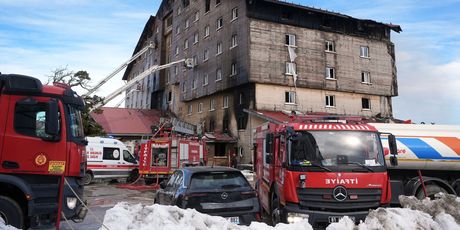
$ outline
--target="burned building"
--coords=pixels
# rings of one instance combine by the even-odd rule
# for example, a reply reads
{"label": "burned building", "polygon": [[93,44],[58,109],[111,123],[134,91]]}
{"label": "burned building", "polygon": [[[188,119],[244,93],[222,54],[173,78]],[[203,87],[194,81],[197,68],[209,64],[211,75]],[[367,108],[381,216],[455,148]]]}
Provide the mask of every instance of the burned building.
{"label": "burned building", "polygon": [[392,97],[397,95],[397,83],[394,48],[390,38],[391,31],[401,32],[400,26],[353,18],[346,15],[274,0],[164,0],[155,16],[148,21],[134,53],[149,44],[154,44],[154,49],[129,66],[123,77],[127,81],[152,65],[163,64],[191,57],[196,65],[192,70],[178,65],[154,74],[143,83],[150,89],[146,96],[132,88],[126,92],[133,92],[126,101],[126,107],[131,108],[147,106],[167,110],[189,123],[198,124],[210,144],[210,157],[223,156],[229,151],[241,153],[241,162],[251,162],[252,129],[271,118],[260,115],[269,110],[271,114],[302,113],[318,113],[388,117],[392,116]]}

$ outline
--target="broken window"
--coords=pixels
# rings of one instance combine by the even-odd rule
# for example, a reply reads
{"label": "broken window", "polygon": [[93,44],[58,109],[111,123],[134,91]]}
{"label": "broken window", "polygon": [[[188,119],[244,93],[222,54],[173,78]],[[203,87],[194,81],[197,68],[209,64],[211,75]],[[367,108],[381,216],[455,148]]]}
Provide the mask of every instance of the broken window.
{"label": "broken window", "polygon": [[218,19],[217,20],[217,29],[218,29],[222,28],[223,24],[223,18],[222,17]]}
{"label": "broken window", "polygon": [[231,66],[231,72],[230,76],[234,76],[237,75],[237,68],[236,63],[232,63]]}
{"label": "broken window", "polygon": [[362,109],[365,110],[370,110],[370,99],[368,98],[362,98]]}
{"label": "broken window", "polygon": [[217,44],[217,50],[216,55],[218,55],[222,53],[222,44],[223,43],[219,42]]}
{"label": "broken window", "polygon": [[197,44],[199,40],[199,36],[198,33],[195,33],[194,36],[194,44]]}
{"label": "broken window", "polygon": [[218,68],[216,71],[216,81],[218,81],[222,80],[222,72],[221,68]]}
{"label": "broken window", "polygon": [[188,107],[188,115],[191,115],[193,111],[193,107],[194,106],[190,105]]}
{"label": "broken window", "polygon": [[223,120],[223,132],[226,133],[228,132],[229,128],[229,120],[226,116]]}
{"label": "broken window", "polygon": [[335,52],[335,43],[334,41],[330,41],[326,40],[325,43],[325,50],[331,52]]}
{"label": "broken window", "polygon": [[209,59],[209,50],[206,49],[204,52],[203,56],[203,60],[206,61]]}
{"label": "broken window", "polygon": [[189,48],[189,43],[187,38],[184,42],[184,50]]}
{"label": "broken window", "polygon": [[326,107],[335,107],[335,96],[333,95],[326,95],[325,100],[326,98]]}
{"label": "broken window", "polygon": [[205,13],[210,11],[210,4],[211,0],[205,0]]}
{"label": "broken window", "polygon": [[215,109],[215,99],[213,98],[211,99],[210,100],[210,111],[214,111]]}
{"label": "broken window", "polygon": [[361,74],[361,82],[364,83],[369,84],[371,83],[370,72],[364,71]]}
{"label": "broken window", "polygon": [[204,74],[203,79],[203,86],[209,85],[208,84],[208,74]]}
{"label": "broken window", "polygon": [[229,48],[233,48],[237,46],[237,35],[232,35],[231,40],[231,47]]}
{"label": "broken window", "polygon": [[288,75],[293,75],[297,72],[296,69],[296,63],[290,62],[286,62],[286,70],[285,74]]}
{"label": "broken window", "polygon": [[360,49],[360,57],[363,57],[368,58],[369,56],[369,47],[367,46],[361,46]]}
{"label": "broken window", "polygon": [[172,91],[168,92],[168,102],[171,102],[172,100],[172,92],[170,92]]}
{"label": "broken window", "polygon": [[289,46],[296,46],[296,35],[290,34],[286,34],[285,37],[285,44]]}
{"label": "broken window", "polygon": [[288,104],[295,104],[296,100],[296,93],[293,91],[286,91],[285,94],[285,103]]}
{"label": "broken window", "polygon": [[205,25],[205,33],[204,37],[208,37],[210,34],[210,28],[208,24],[206,27]]}
{"label": "broken window", "polygon": [[331,67],[326,67],[326,79],[334,79],[334,80],[336,79],[335,68]]}
{"label": "broken window", "polygon": [[246,117],[244,115],[240,115],[238,118],[238,130],[242,130],[246,129]]}
{"label": "broken window", "polygon": [[238,8],[236,7],[232,9],[232,15],[231,19],[232,21],[238,18]]}
{"label": "broken window", "polygon": [[223,108],[228,108],[229,106],[229,97],[228,96],[224,96],[223,99]]}

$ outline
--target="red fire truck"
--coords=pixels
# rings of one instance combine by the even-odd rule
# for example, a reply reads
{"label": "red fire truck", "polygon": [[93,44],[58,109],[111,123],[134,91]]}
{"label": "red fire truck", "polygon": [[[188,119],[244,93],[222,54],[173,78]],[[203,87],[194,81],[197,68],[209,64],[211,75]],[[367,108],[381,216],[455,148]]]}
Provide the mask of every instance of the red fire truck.
{"label": "red fire truck", "polygon": [[[292,122],[279,124],[269,123],[257,127],[255,135],[255,145],[256,189],[260,198],[261,206],[271,217],[274,223],[281,222],[291,223],[307,217],[313,226],[326,226],[332,222],[336,222],[344,216],[349,216],[357,221],[365,218],[369,210],[389,203],[391,199],[390,181],[386,169],[384,154],[380,138],[380,133],[372,126],[361,122],[361,117],[331,117],[327,118],[310,116],[310,117],[299,118]],[[397,163],[395,156],[396,152],[395,136],[388,134],[392,165]]]}
{"label": "red fire truck", "polygon": [[[63,85],[49,86],[43,86],[39,80],[31,77],[12,74],[0,74],[0,187],[0,221],[18,228],[37,227],[56,223],[58,210],[61,209],[66,218],[75,220],[84,218],[86,211],[71,190],[75,191],[81,198],[83,194],[83,186],[81,178],[84,176],[86,164],[85,151],[86,142],[84,138],[81,114],[84,104],[83,100],[73,91]],[[60,193],[60,186],[64,186],[63,194]]]}
{"label": "red fire truck", "polygon": [[193,135],[191,136],[183,136],[172,133],[170,129],[166,128],[161,128],[158,135],[156,135],[145,143],[141,145],[141,150],[139,160],[139,173],[144,176],[146,184],[150,184],[154,182],[168,177],[175,169],[187,166],[192,166],[203,165],[206,161],[206,149],[204,140],[200,139]]}

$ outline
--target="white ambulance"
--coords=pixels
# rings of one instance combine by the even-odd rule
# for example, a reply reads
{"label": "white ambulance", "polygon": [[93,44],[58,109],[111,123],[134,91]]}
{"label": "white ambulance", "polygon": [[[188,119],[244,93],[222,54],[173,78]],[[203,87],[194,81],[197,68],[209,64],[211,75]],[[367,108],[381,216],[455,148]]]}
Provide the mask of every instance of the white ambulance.
{"label": "white ambulance", "polygon": [[87,137],[88,145],[86,146],[87,168],[85,179],[85,185],[89,184],[96,179],[128,179],[126,180],[136,179],[138,175],[138,162],[124,144],[120,141],[112,138],[92,137]]}

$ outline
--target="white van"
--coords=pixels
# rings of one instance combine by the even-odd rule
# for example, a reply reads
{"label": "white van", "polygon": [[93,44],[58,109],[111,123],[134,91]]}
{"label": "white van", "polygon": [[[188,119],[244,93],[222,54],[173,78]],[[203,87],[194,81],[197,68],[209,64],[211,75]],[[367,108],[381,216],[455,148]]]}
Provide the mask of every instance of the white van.
{"label": "white van", "polygon": [[86,185],[91,183],[95,179],[136,179],[138,174],[138,162],[123,143],[120,141],[115,139],[98,137],[87,137],[88,144],[86,147],[87,165],[87,169],[84,181]]}

